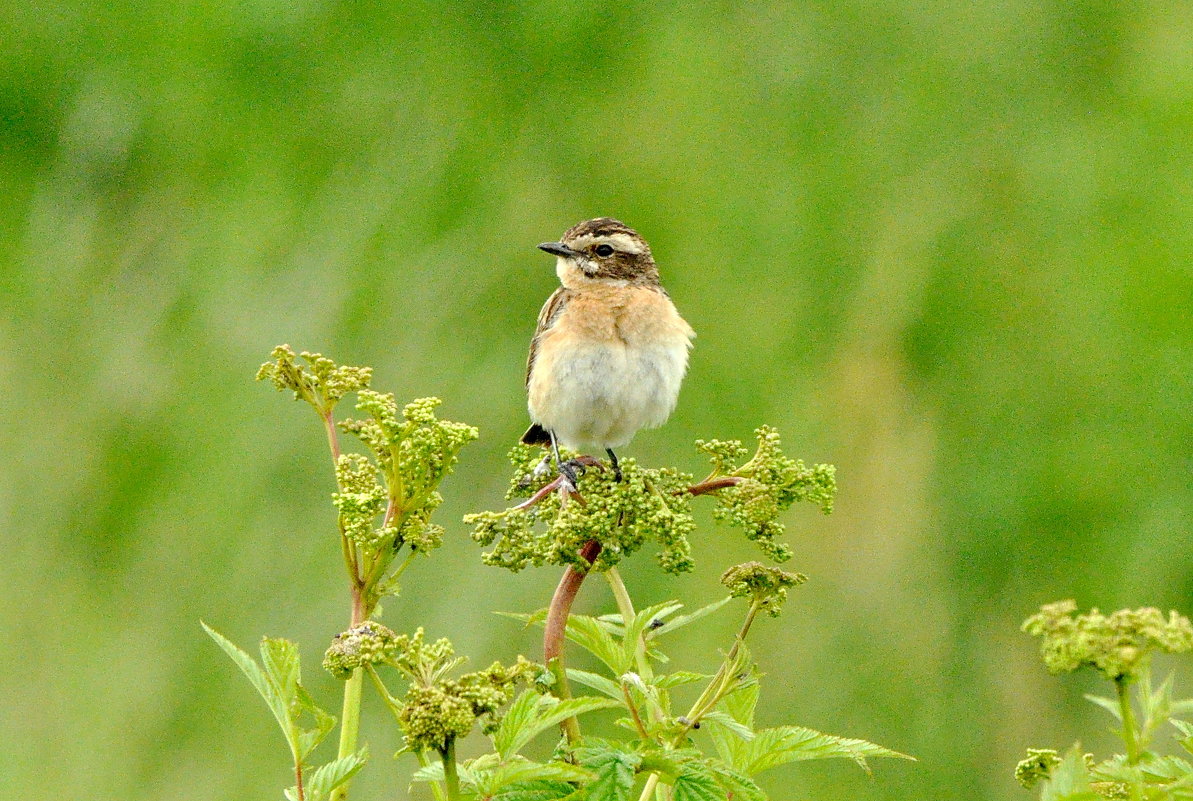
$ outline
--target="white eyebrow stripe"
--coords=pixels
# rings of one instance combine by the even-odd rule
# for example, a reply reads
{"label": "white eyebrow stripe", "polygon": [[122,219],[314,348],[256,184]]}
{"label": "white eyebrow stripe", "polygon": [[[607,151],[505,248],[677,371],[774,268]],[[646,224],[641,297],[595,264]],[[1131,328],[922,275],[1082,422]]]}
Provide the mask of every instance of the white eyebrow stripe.
{"label": "white eyebrow stripe", "polygon": [[575,239],[571,246],[574,250],[583,250],[599,244],[608,244],[616,250],[634,255],[638,255],[644,252],[642,244],[636,239],[625,233],[615,233],[610,235],[597,237],[590,235],[583,235]]}

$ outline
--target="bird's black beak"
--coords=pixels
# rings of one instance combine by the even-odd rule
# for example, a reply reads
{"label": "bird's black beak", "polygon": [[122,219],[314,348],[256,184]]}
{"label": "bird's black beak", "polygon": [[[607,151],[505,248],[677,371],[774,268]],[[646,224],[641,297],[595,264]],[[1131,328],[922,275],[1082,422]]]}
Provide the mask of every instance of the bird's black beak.
{"label": "bird's black beak", "polygon": [[577,252],[568,247],[561,242],[546,242],[538,245],[539,249],[551,254],[562,257],[572,257],[578,255]]}

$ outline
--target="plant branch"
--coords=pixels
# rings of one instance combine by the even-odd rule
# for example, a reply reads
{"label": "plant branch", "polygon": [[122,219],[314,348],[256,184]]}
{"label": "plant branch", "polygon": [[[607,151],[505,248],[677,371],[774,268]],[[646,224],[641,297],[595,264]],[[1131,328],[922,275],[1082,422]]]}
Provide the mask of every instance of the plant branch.
{"label": "plant branch", "polygon": [[691,486],[684,490],[693,496],[697,496],[712,493],[741,483],[742,478],[734,476],[713,478]]}
{"label": "plant branch", "polygon": [[444,770],[445,783],[448,801],[457,801],[460,797],[460,787],[455,755],[455,740],[452,738],[447,740],[446,746],[440,753]]}
{"label": "plant branch", "polygon": [[730,671],[761,607],[756,599],[751,605],[732,646],[715,675],[684,718],[685,722],[682,729],[675,736],[674,743],[678,744],[690,729],[699,723],[700,719],[716,705],[725,694],[728,682],[732,680]]}
{"label": "plant branch", "polygon": [[303,774],[301,761],[296,759],[295,764],[296,790],[298,801],[305,801],[305,795],[303,781]]}
{"label": "plant branch", "polygon": [[[569,565],[565,570],[551,601],[545,622],[544,641],[544,662],[556,679],[555,695],[561,699],[570,698],[571,694],[563,662],[563,649],[566,638],[566,626],[571,607],[587,573]],[[579,723],[574,716],[560,723],[570,745],[578,742],[580,735]],[[599,554],[602,546],[597,540],[589,540],[581,550],[581,557],[591,564]]]}

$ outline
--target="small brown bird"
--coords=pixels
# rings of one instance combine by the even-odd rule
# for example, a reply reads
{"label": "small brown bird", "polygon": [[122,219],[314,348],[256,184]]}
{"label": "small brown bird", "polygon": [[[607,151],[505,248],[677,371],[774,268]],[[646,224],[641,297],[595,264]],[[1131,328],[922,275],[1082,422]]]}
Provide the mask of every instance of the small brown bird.
{"label": "small brown bird", "polygon": [[567,230],[560,241],[540,244],[538,248],[557,257],[556,271],[562,284],[543,306],[529,352],[526,380],[529,413],[533,423],[521,439],[523,443],[550,445],[567,489],[574,489],[582,466],[574,461],[560,462],[559,445],[578,450],[596,448],[606,450],[618,481],[622,477],[614,449],[626,445],[640,428],[661,426],[674,408],[686,367],[694,331],[680,316],[659,281],[659,273],[646,240],[625,224],[610,218],[597,218],[580,223]]}

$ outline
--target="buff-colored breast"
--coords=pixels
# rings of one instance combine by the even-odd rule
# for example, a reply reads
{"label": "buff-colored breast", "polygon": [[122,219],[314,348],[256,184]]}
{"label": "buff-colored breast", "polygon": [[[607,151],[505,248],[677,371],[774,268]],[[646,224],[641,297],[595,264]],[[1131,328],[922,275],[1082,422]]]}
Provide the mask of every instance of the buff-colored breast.
{"label": "buff-colored breast", "polygon": [[528,385],[530,415],[535,422],[556,433],[562,445],[575,449],[616,448],[626,444],[640,428],[661,425],[673,410],[686,368],[692,330],[658,287],[626,285],[598,284],[574,292],[550,329],[540,335],[537,354]]}

